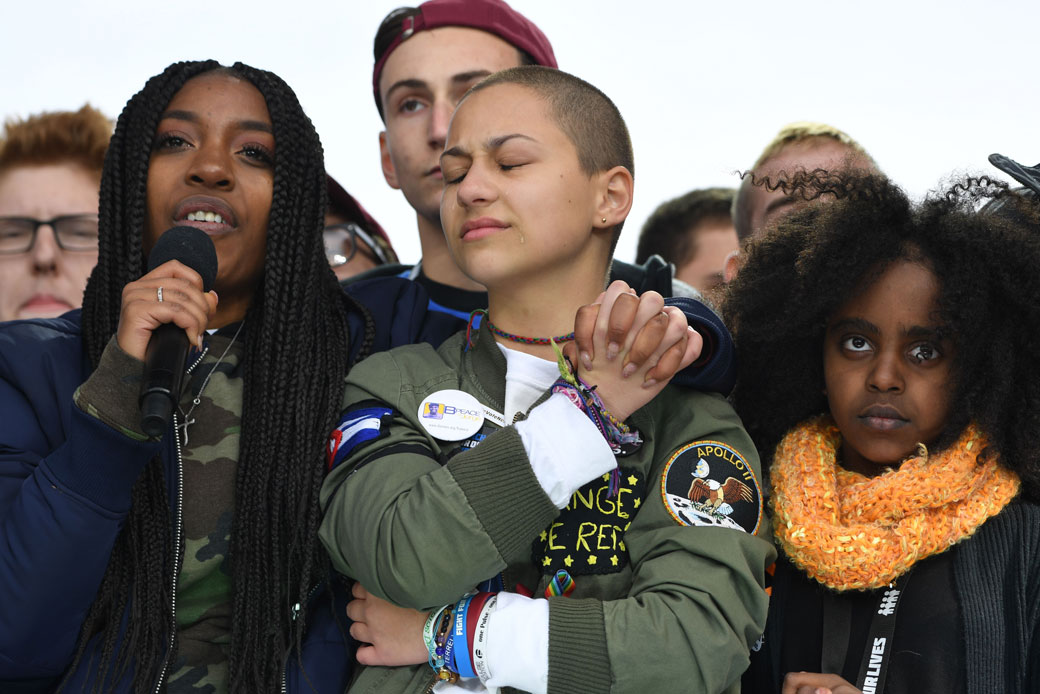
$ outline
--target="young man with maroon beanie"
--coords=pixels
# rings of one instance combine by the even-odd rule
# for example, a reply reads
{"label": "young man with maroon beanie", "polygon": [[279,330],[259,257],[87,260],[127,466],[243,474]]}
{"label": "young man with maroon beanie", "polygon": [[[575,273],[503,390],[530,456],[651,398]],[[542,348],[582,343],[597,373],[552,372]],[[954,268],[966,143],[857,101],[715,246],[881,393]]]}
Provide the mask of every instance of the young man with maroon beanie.
{"label": "young man with maroon beanie", "polygon": [[[429,0],[416,7],[397,8],[385,17],[374,40],[373,95],[386,129],[379,134],[382,170],[389,186],[401,190],[416,213],[422,256],[416,265],[384,265],[350,279],[347,283],[391,274],[409,278],[421,284],[430,296],[429,310],[445,322],[458,321],[463,328],[472,311],[488,307],[486,290],[459,270],[448,249],[440,221],[440,204],[443,186],[440,164],[449,122],[457,104],[469,88],[492,73],[522,64],[558,68],[550,41],[537,26],[502,0]],[[735,376],[732,340],[716,313],[691,297],[700,297],[684,283],[672,280],[672,267],[655,255],[642,266],[613,261],[611,280],[622,279],[639,294],[654,289],[684,311],[689,322],[705,340],[700,359],[676,377],[675,383],[727,395]]]}
{"label": "young man with maroon beanie", "polygon": [[[485,290],[457,269],[444,239],[438,212],[443,184],[439,163],[448,124],[460,97],[472,86],[493,72],[525,64],[558,67],[550,41],[535,24],[501,0],[430,0],[419,6],[395,9],[381,23],[374,42],[373,93],[386,129],[379,135],[382,170],[389,186],[401,190],[416,214],[423,259],[414,266],[386,266],[364,275],[397,273],[420,282],[431,295],[431,308],[465,319],[471,311],[488,305]],[[678,282],[673,290],[670,267],[659,259],[651,259],[642,268],[615,261],[611,278],[624,280],[639,292],[652,289],[667,296],[690,295],[687,287]]]}

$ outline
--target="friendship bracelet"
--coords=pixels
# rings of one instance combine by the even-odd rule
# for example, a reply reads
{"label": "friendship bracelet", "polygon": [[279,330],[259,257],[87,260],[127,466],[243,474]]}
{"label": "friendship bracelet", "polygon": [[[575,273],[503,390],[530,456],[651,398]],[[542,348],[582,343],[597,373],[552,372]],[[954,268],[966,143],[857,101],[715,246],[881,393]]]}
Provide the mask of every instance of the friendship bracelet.
{"label": "friendship bracelet", "polygon": [[[639,433],[614,416],[606,409],[602,400],[596,391],[596,386],[590,386],[577,375],[571,363],[563,354],[554,341],[553,346],[556,352],[558,366],[561,376],[550,388],[551,393],[561,393],[590,419],[610,447],[615,456],[631,454],[643,444]],[[616,467],[611,471],[608,498],[612,498],[618,494],[620,489],[620,470]]]}
{"label": "friendship bracelet", "polygon": [[612,415],[605,407],[594,386],[590,386],[578,377],[574,377],[577,384],[561,379],[554,383],[551,389],[553,393],[562,392],[568,395],[568,399],[586,413],[606,440],[616,448],[641,443],[638,432],[634,431],[626,424]]}
{"label": "friendship bracelet", "polygon": [[559,347],[553,341],[553,346],[557,356],[557,361],[560,377],[552,387],[552,392],[565,392],[570,400],[587,414],[607,441],[613,448],[636,447],[641,444],[640,435],[623,422],[612,415],[606,408],[602,400],[596,391],[596,386],[591,386],[579,377],[569,359],[565,357]]}

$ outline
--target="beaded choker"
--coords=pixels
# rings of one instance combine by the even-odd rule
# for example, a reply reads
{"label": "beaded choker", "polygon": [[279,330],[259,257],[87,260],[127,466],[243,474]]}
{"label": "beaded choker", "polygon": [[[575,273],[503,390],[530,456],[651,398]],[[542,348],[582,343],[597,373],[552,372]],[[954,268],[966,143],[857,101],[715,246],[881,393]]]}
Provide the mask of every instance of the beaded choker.
{"label": "beaded choker", "polygon": [[534,338],[517,335],[503,331],[492,323],[489,316],[485,310],[479,310],[473,312],[470,317],[470,323],[467,330],[467,334],[472,329],[476,317],[481,314],[487,316],[487,321],[488,327],[493,334],[513,342],[537,345],[549,345],[555,342],[557,344],[574,340],[575,334],[572,332],[568,334],[554,337],[538,337]]}
{"label": "beaded choker", "polygon": [[564,335],[547,338],[534,338],[517,335],[506,332],[500,329],[488,320],[488,328],[496,335],[505,339],[518,343],[540,345],[549,345],[554,342],[558,344],[564,342],[572,341],[575,336],[574,332]]}

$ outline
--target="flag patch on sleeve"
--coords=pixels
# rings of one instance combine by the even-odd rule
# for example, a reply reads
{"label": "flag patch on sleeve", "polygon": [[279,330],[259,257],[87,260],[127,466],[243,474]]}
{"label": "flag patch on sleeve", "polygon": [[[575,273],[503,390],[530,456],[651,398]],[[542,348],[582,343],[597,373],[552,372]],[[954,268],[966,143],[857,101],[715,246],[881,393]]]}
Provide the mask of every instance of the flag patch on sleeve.
{"label": "flag patch on sleeve", "polygon": [[339,424],[330,434],[326,447],[327,465],[329,472],[342,462],[361,446],[384,435],[393,416],[393,410],[389,407],[381,405],[377,406],[363,406],[344,413]]}

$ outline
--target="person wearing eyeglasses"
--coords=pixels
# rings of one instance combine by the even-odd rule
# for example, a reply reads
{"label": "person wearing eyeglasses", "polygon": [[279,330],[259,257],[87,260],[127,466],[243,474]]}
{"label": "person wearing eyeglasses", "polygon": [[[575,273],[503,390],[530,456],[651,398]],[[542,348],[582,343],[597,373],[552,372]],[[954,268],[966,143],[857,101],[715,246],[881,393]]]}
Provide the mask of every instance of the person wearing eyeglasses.
{"label": "person wearing eyeglasses", "polygon": [[0,146],[0,321],[28,318],[56,317],[81,305],[85,286],[98,257],[98,197],[102,165],[112,131],[112,122],[93,107],[86,105],[75,112],[49,112],[6,122]]}
{"label": "person wearing eyeglasses", "polygon": [[399,260],[385,231],[351,195],[331,176],[326,174],[329,206],[325,216],[324,243],[328,260],[338,279],[343,280],[379,266],[399,264]]}

